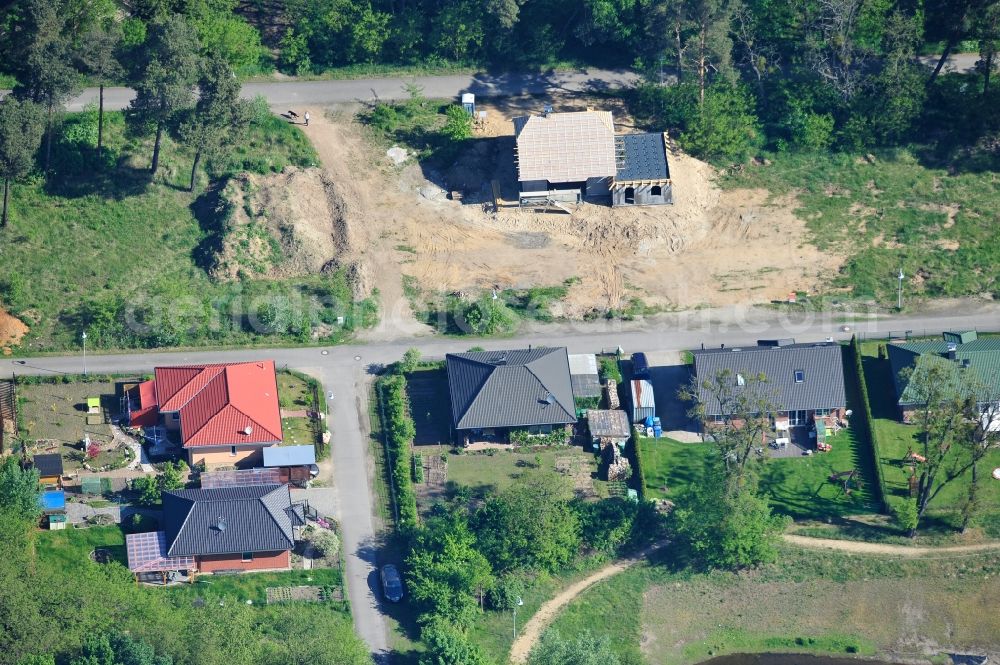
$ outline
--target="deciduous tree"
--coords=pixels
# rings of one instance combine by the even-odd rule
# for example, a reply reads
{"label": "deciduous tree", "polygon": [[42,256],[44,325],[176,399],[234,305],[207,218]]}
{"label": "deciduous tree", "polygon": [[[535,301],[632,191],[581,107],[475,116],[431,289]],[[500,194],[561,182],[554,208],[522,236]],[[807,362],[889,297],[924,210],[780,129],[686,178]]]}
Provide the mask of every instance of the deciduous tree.
{"label": "deciduous tree", "polygon": [[944,488],[965,474],[971,466],[969,459],[964,455],[961,443],[972,436],[978,420],[973,414],[977,411],[975,394],[971,392],[961,367],[956,363],[936,355],[928,354],[920,357],[912,369],[904,370],[908,397],[917,407],[912,418],[917,428],[917,437],[923,461],[914,460],[917,476],[916,495],[917,525],[908,534],[913,537],[929,506]]}
{"label": "deciduous tree", "polygon": [[562,478],[549,474],[537,474],[489,498],[474,516],[472,522],[479,548],[498,572],[508,572],[520,569],[531,568],[553,571],[569,562],[577,553],[580,542],[580,527],[578,518],[569,505],[570,490]]}

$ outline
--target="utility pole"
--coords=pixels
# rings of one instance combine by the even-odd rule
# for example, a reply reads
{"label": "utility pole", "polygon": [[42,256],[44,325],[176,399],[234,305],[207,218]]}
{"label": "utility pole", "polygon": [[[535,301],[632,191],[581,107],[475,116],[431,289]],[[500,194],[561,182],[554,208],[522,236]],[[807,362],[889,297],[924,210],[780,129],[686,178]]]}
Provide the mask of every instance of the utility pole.
{"label": "utility pole", "polygon": [[898,280],[898,291],[897,306],[897,310],[901,311],[902,305],[902,287],[905,276],[903,272],[902,268],[900,268],[897,276]]}
{"label": "utility pole", "polygon": [[523,599],[519,596],[513,609],[513,637],[515,641],[517,637],[516,622],[517,607],[523,606]]}

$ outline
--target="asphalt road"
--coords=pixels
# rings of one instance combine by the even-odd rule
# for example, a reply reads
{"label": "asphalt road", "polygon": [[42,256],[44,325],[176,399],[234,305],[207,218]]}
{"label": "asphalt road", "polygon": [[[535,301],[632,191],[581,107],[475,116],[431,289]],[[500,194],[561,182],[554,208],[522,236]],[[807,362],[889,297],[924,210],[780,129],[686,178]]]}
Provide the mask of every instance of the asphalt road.
{"label": "asphalt road", "polygon": [[50,357],[9,360],[0,363],[0,371],[28,374],[95,373],[148,372],[158,365],[266,359],[315,375],[334,396],[328,403],[338,520],[342,526],[346,558],[345,575],[356,630],[381,663],[388,660],[389,640],[385,619],[379,608],[376,561],[377,535],[373,518],[372,467],[367,452],[369,433],[367,398],[373,368],[399,359],[407,348],[418,348],[425,357],[438,357],[476,345],[491,349],[523,347],[527,345],[567,346],[571,352],[595,352],[622,347],[626,352],[674,350],[721,344],[736,346],[764,338],[795,337],[799,342],[849,338],[854,332],[868,336],[884,336],[891,331],[924,334],[957,329],[1000,330],[1000,305],[967,305],[954,309],[846,324],[853,330],[845,332],[843,316],[816,314],[791,317],[772,310],[751,307],[692,311],[660,316],[640,323],[596,322],[544,326],[514,338],[478,340],[467,338],[424,337],[379,344],[300,348],[187,351],[101,355]]}
{"label": "asphalt road", "polygon": [[[307,105],[323,106],[337,103],[366,102],[405,98],[406,94],[404,87],[408,82],[423,87],[423,94],[430,98],[457,98],[461,93],[468,92],[483,96],[508,96],[543,93],[550,90],[582,91],[629,87],[639,80],[636,74],[622,70],[585,69],[579,70],[524,74],[487,74],[411,77],[397,77],[339,80],[266,82],[244,84],[242,93],[245,98],[263,95],[272,107],[286,107],[300,111]],[[124,109],[135,95],[128,87],[105,88],[105,108],[115,110]],[[81,111],[86,104],[98,102],[97,88],[88,88],[66,105],[69,111]]]}
{"label": "asphalt road", "polygon": [[[307,105],[324,106],[339,103],[400,99],[406,96],[404,87],[408,82],[421,86],[425,95],[431,98],[456,98],[465,91],[482,96],[513,96],[521,94],[539,94],[551,90],[576,92],[602,90],[632,86],[639,81],[638,74],[625,70],[596,69],[535,73],[513,73],[377,78],[311,81],[281,81],[248,83],[243,86],[243,96],[249,98],[262,94],[272,107],[300,110]],[[105,88],[105,107],[110,110],[124,109],[135,95],[131,89],[122,87]],[[971,71],[979,58],[978,54],[955,54],[950,57],[944,68],[946,72]],[[68,111],[81,111],[86,104],[98,102],[97,88],[88,88],[67,103]],[[933,55],[919,59],[932,68],[938,60]]]}

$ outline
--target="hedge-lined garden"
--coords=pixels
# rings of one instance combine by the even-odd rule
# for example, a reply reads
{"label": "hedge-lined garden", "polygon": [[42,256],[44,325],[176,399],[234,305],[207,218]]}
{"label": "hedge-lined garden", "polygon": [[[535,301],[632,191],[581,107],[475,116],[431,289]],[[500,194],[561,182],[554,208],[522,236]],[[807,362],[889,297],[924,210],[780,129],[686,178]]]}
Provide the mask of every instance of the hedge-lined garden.
{"label": "hedge-lined garden", "polygon": [[[862,365],[862,354],[860,344],[856,336],[853,336],[848,350],[852,356],[850,366],[855,374],[852,378],[860,396],[860,402],[863,406],[860,413],[855,413],[852,423],[852,427],[861,427],[869,444],[869,452],[872,457],[876,480],[876,491],[874,497],[884,513],[888,508],[886,487],[881,465],[881,456],[878,437],[874,425],[867,384]],[[859,418],[864,421],[859,423]]]}

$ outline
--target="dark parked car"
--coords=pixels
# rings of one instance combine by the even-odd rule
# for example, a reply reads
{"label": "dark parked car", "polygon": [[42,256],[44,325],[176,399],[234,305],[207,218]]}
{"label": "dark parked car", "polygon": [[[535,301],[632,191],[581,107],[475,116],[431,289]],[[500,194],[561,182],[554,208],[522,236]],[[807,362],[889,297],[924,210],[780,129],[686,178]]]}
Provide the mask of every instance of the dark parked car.
{"label": "dark parked car", "polygon": [[632,378],[650,380],[649,366],[646,354],[642,352],[638,352],[631,355],[632,367]]}
{"label": "dark parked car", "polygon": [[397,568],[391,564],[387,564],[381,568],[381,578],[384,597],[391,602],[399,602],[403,596],[402,582]]}

